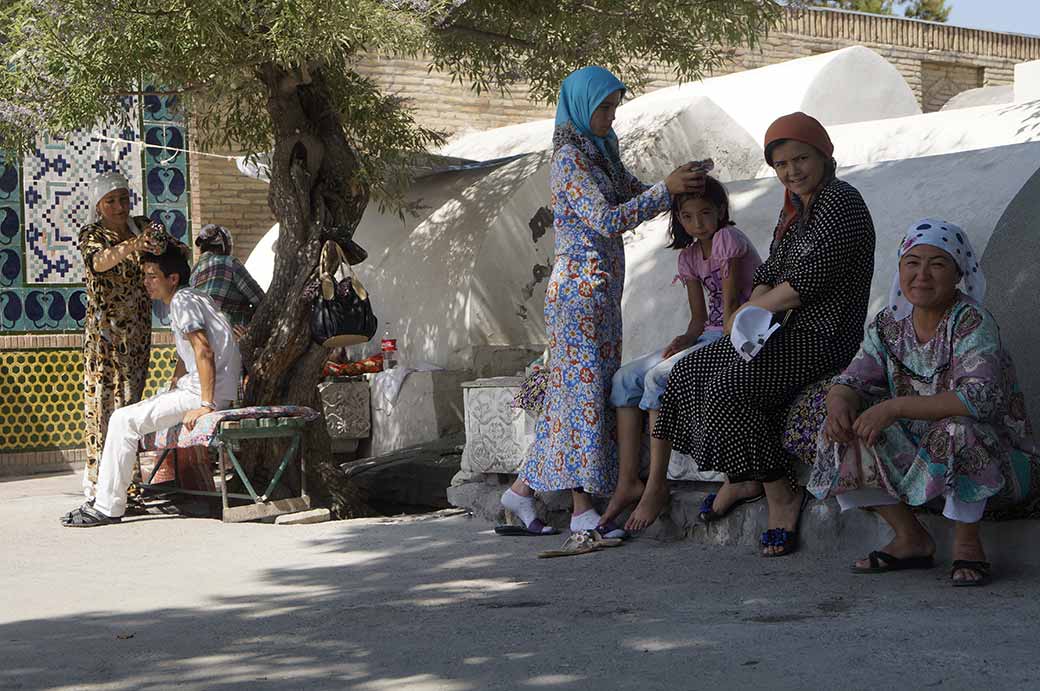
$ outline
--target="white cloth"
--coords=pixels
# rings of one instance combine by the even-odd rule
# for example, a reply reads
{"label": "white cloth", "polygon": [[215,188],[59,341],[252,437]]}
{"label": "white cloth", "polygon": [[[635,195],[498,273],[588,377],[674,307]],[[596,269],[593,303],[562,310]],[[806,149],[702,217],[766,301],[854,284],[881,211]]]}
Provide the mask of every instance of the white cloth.
{"label": "white cloth", "polygon": [[188,334],[204,330],[214,354],[215,374],[214,399],[232,401],[236,398],[242,370],[241,355],[230,324],[208,295],[187,287],[181,287],[174,295],[170,304],[170,321],[178,355],[185,365],[187,373],[176,383],[178,388],[201,395],[201,388],[194,351],[188,338]]}
{"label": "white cloth", "polygon": [[[899,499],[879,488],[865,488],[854,490],[836,495],[840,508],[844,511],[855,508],[895,505],[901,503]],[[951,494],[946,494],[943,515],[950,520],[965,523],[976,523],[983,517],[987,501],[983,500],[978,502],[963,502]]]}
{"label": "white cloth", "polygon": [[[987,283],[979,261],[980,257],[976,254],[966,233],[959,226],[940,219],[926,218],[918,221],[909,227],[897,251],[897,264],[904,254],[916,245],[927,244],[943,250],[949,254],[956,263],[961,273],[960,290],[981,306],[985,296]],[[888,307],[896,320],[904,319],[912,313],[912,306],[902,293],[899,281],[898,264],[890,287]]]}
{"label": "white cloth", "polygon": [[128,179],[120,173],[116,172],[105,172],[94,177],[91,181],[89,187],[88,195],[90,202],[90,217],[89,221],[91,224],[96,223],[102,219],[97,210],[97,203],[107,194],[115,190],[124,189],[130,190]]}
{"label": "white cloth", "polygon": [[[144,435],[168,428],[181,422],[185,413],[199,407],[201,400],[199,394],[179,388],[160,393],[134,404],[116,409],[110,417],[99,467],[98,479],[95,491],[95,509],[110,517],[120,517],[126,512],[126,495],[137,459],[138,444]],[[227,407],[229,400],[217,402],[218,407]]]}
{"label": "white cloth", "polygon": [[376,373],[372,381],[372,400],[376,407],[382,409],[391,409],[395,403],[405,380],[410,373],[415,372],[436,371],[444,369],[428,362],[418,362],[406,367],[399,365],[389,370]]}

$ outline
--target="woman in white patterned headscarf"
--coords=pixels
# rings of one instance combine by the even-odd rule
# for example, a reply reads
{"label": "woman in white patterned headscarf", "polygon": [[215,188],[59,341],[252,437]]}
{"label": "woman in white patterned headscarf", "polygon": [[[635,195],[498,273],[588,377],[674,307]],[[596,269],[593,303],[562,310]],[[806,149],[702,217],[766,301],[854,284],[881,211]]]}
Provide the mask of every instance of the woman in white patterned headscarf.
{"label": "woman in white patterned headscarf", "polygon": [[[80,230],[78,245],[83,258],[87,305],[84,346],[84,441],[87,459],[84,474],[84,493],[92,499],[109,417],[115,409],[139,401],[143,392],[147,375],[151,332],[151,303],[144,289],[138,257],[141,252],[159,250],[160,237],[166,233],[160,224],[151,223],[147,217],[131,217],[131,189],[125,176],[110,171],[96,176],[89,185],[90,222]],[[135,482],[130,489],[131,498],[138,500],[138,491]]]}
{"label": "woman in white patterned headscarf", "polygon": [[995,319],[980,305],[987,287],[978,257],[963,229],[939,219],[924,219],[911,225],[898,250],[898,266],[886,307],[876,317],[856,358],[836,379],[826,398],[827,418],[817,440],[817,457],[807,488],[820,499],[834,495],[843,509],[872,507],[894,529],[895,537],[889,544],[853,565],[853,572],[868,573],[932,567],[935,543],[910,508],[932,503],[954,524],[952,583],[959,586],[985,584],[991,575],[979,535],[979,522],[985,510],[995,511],[1035,496],[1040,480],[1040,455],[1031,438],[1030,427],[1010,356],[1004,351]]}

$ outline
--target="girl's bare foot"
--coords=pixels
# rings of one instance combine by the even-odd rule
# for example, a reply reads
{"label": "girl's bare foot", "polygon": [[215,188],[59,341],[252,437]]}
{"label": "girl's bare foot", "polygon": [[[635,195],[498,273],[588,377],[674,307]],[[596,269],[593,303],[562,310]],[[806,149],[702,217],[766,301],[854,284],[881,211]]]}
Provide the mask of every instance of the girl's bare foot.
{"label": "girl's bare foot", "polygon": [[601,517],[600,525],[604,525],[614,519],[625,509],[639,501],[644,492],[645,486],[643,482],[637,478],[634,482],[628,481],[619,481],[618,485]]}
{"label": "girl's bare foot", "polygon": [[668,485],[662,483],[661,486],[647,485],[637,506],[625,524],[625,530],[629,532],[637,532],[643,530],[654,522],[669,499]]}

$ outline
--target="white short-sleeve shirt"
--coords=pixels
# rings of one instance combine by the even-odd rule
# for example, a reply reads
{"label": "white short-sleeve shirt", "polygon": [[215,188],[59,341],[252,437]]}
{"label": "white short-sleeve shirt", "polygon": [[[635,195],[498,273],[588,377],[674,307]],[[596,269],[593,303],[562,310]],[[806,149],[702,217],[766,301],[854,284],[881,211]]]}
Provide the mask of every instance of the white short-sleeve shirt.
{"label": "white short-sleeve shirt", "polygon": [[174,295],[170,304],[170,317],[177,353],[185,365],[187,373],[177,381],[177,388],[201,395],[201,388],[194,351],[188,338],[188,334],[204,330],[214,354],[215,373],[214,402],[219,405],[228,403],[236,399],[242,369],[240,352],[230,324],[208,295],[187,287],[181,287]]}

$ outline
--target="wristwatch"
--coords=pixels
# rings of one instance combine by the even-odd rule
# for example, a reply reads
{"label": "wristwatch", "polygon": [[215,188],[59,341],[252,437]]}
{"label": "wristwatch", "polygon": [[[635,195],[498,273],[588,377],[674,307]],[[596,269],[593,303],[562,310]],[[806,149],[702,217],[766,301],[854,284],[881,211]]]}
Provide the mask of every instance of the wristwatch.
{"label": "wristwatch", "polygon": [[216,411],[216,407],[214,403],[208,401],[202,400],[199,407],[207,408],[212,411]]}

